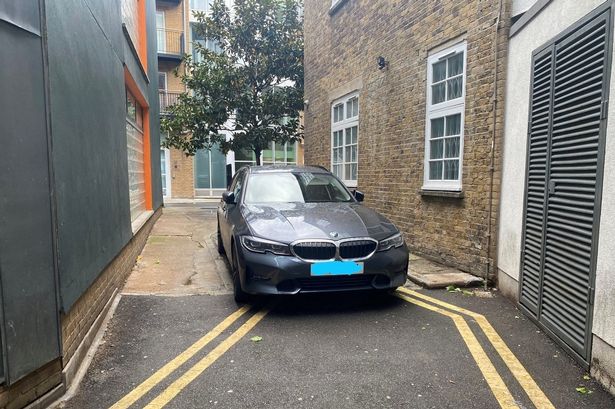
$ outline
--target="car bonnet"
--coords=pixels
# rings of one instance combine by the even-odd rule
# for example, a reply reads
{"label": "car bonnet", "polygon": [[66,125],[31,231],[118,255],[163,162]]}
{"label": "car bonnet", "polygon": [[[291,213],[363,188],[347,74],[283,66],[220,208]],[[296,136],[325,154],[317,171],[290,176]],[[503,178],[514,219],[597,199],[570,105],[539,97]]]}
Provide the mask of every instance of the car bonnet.
{"label": "car bonnet", "polygon": [[371,237],[378,240],[388,237],[397,232],[396,227],[380,214],[358,203],[283,203],[261,204],[247,204],[243,206],[242,213],[251,232],[256,236],[287,243],[300,239],[327,239],[336,240],[357,237]]}

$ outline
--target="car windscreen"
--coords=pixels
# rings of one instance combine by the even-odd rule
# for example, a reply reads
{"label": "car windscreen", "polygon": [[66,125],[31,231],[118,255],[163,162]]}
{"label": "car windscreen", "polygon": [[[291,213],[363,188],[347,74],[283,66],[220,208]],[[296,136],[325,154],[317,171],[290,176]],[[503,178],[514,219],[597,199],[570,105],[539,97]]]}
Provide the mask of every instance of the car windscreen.
{"label": "car windscreen", "polygon": [[289,203],[294,202],[304,203],[327,202],[352,202],[353,198],[345,187],[336,178],[329,174],[306,172],[273,172],[271,173],[258,173],[250,175],[245,194],[244,202],[249,204],[260,203]]}

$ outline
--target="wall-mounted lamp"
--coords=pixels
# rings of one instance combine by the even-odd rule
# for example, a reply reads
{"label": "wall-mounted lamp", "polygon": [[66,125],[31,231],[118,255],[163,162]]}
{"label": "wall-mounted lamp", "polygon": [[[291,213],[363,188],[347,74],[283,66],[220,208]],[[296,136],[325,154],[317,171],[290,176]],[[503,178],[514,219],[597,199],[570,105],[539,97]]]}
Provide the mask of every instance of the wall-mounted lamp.
{"label": "wall-mounted lamp", "polygon": [[385,57],[381,56],[380,55],[377,59],[378,66],[379,70],[383,70],[384,69],[388,66],[389,62],[385,60]]}

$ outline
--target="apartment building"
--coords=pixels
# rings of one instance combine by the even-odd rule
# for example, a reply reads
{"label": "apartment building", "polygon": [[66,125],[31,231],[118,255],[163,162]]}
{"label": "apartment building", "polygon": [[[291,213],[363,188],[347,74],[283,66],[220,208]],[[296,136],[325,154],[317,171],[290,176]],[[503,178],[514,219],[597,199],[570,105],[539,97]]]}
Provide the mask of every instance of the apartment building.
{"label": "apartment building", "polygon": [[[178,76],[184,73],[183,56],[188,53],[197,61],[199,56],[191,45],[197,42],[212,50],[219,50],[214,42],[202,37],[195,28],[195,12],[209,12],[213,0],[156,0],[156,18],[158,49],[158,84],[161,115],[166,115],[168,107],[176,102],[180,94],[186,91]],[[229,152],[226,156],[215,147],[210,150],[200,150],[193,156],[188,156],[175,149],[161,149],[160,154],[163,192],[166,199],[218,198],[227,187],[227,175],[232,175],[239,167],[257,163],[253,152]],[[303,164],[302,142],[281,144],[272,142],[269,149],[264,151],[260,159],[262,164]],[[232,0],[226,0],[226,6],[232,8]]]}
{"label": "apartment building", "polygon": [[160,211],[162,203],[159,155],[159,118],[156,86],[148,79],[156,77],[157,67],[154,0],[70,0],[64,1],[23,0],[16,2],[0,2],[0,128],[2,143],[0,151],[0,185],[3,189],[0,206],[0,408],[45,407],[70,386],[105,315],[132,268]]}

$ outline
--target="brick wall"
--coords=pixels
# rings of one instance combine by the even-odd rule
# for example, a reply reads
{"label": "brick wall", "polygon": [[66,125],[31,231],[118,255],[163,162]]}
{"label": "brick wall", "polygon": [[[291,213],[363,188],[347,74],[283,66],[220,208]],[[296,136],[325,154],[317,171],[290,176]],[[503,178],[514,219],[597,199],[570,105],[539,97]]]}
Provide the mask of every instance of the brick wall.
{"label": "brick wall", "polygon": [[62,369],[61,360],[57,359],[33,372],[9,387],[3,386],[0,390],[0,409],[21,409],[60,384],[62,380]]}
{"label": "brick wall", "polygon": [[157,11],[164,11],[165,17],[165,28],[169,29],[178,30],[183,30],[184,18],[183,5],[183,1],[176,5],[160,6],[160,4],[157,5]]}
{"label": "brick wall", "polygon": [[172,198],[194,198],[194,158],[186,155],[182,152],[176,149],[170,149],[171,166],[170,167],[172,179]]}
{"label": "brick wall", "polygon": [[[404,233],[413,252],[478,275],[484,275],[488,255],[493,273],[494,239],[488,252],[488,222],[495,230],[499,189],[503,104],[498,104],[495,148],[495,176],[492,220],[488,221],[490,180],[489,168],[492,130],[492,97],[495,71],[494,56],[494,24],[498,8],[497,1],[478,0],[456,1],[425,0],[405,1],[371,0],[347,0],[334,15],[329,15],[331,0],[305,0],[305,96],[309,103],[305,116],[305,163],[324,165],[330,169],[331,129],[331,102],[342,93],[358,89],[360,107],[358,188],[366,194],[366,204],[388,216]],[[419,193],[423,183],[425,136],[427,58],[430,52],[448,42],[467,40],[467,60],[463,168],[462,172],[463,198],[451,198],[424,196]],[[499,36],[498,89],[499,100],[503,101],[508,26],[509,0],[504,0],[502,25]],[[389,63],[388,68],[379,71],[376,61],[382,55]],[[498,237],[494,229],[491,237]]]}

